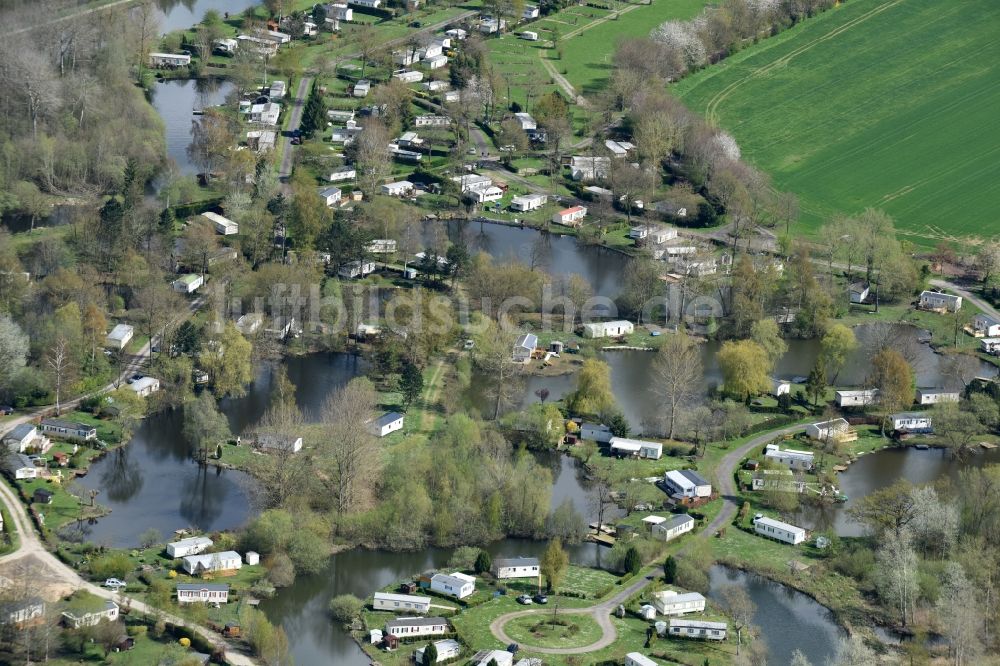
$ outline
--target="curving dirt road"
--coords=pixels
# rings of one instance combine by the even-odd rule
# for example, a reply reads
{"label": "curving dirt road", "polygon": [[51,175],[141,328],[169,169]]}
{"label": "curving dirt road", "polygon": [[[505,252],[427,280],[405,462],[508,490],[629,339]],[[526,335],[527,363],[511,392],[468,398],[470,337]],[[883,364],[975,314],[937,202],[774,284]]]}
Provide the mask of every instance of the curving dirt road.
{"label": "curving dirt road", "polygon": [[[804,430],[805,425],[793,425],[761,434],[729,452],[722,458],[715,472],[714,483],[725,503],[718,514],[695,538],[703,539],[715,535],[718,530],[732,521],[740,507],[740,499],[737,495],[733,474],[737,464],[752,451],[777,438]],[[529,652],[547,654],[584,654],[602,649],[612,644],[617,638],[617,633],[611,620],[611,615],[620,604],[643,589],[654,580],[662,575],[662,569],[656,568],[652,573],[634,582],[609,599],[590,607],[557,611],[557,615],[590,614],[602,629],[602,637],[590,645],[572,648],[549,648],[520,644],[520,648]],[[528,615],[553,612],[551,610],[539,608],[508,613],[498,617],[490,624],[490,632],[504,644],[516,643],[504,631],[505,625],[512,619]],[[686,547],[677,552],[685,551]]]}

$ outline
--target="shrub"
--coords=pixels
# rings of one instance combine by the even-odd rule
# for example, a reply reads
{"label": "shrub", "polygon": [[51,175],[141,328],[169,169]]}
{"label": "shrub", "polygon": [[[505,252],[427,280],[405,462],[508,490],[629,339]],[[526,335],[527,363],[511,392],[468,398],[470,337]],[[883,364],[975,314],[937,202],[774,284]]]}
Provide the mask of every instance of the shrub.
{"label": "shrub", "polygon": [[94,559],[90,564],[90,571],[93,576],[98,579],[105,579],[113,577],[123,579],[132,570],[132,564],[127,554],[123,552],[112,552]]}
{"label": "shrub", "polygon": [[448,561],[448,567],[452,569],[461,570],[467,570],[472,569],[480,552],[480,549],[468,546],[460,546],[453,552]]}
{"label": "shrub", "polygon": [[295,579],[295,567],[288,555],[281,553],[277,553],[267,560],[268,577],[275,587],[287,587],[293,584]]}
{"label": "shrub", "polygon": [[492,560],[490,554],[484,550],[480,550],[475,562],[475,573],[480,574],[485,573],[491,570],[492,564]]}
{"label": "shrub", "polygon": [[335,619],[344,623],[350,623],[360,615],[364,605],[362,601],[354,595],[348,594],[341,594],[330,600],[329,609],[332,615]]}

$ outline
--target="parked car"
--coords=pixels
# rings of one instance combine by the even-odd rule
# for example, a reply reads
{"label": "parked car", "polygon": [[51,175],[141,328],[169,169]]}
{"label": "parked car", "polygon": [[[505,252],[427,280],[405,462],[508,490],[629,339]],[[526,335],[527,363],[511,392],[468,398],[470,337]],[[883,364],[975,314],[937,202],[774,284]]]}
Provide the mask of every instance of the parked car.
{"label": "parked car", "polygon": [[517,597],[516,600],[519,604],[526,605],[531,605],[533,602],[530,596],[524,594]]}
{"label": "parked car", "polygon": [[538,604],[547,604],[548,600],[547,596],[543,594],[537,594],[533,596],[533,601]]}
{"label": "parked car", "polygon": [[519,650],[519,645],[516,643],[512,643],[507,646],[506,651],[512,654],[516,654]]}
{"label": "parked car", "polygon": [[463,348],[466,350],[470,350],[474,348],[475,344],[474,340],[469,339],[464,342]]}
{"label": "parked car", "polygon": [[0,416],[6,416],[11,415],[15,412],[13,407],[4,405],[5,406],[0,406]]}
{"label": "parked car", "polygon": [[109,578],[104,582],[104,586],[109,588],[113,588],[117,589],[126,587],[126,583],[116,578]]}

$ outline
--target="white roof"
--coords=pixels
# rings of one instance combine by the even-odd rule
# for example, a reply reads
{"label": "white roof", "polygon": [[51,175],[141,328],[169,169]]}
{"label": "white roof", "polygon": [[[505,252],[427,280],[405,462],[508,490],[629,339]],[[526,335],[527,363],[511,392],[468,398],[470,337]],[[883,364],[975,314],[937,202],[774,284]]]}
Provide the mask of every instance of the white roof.
{"label": "white roof", "polygon": [[235,551],[229,551],[215,553],[208,553],[185,556],[184,560],[196,566],[199,564],[206,565],[206,567],[214,562],[216,558],[222,562],[229,560],[238,560],[242,562],[241,556]]}
{"label": "white roof", "polygon": [[132,326],[125,324],[117,324],[107,336],[108,339],[117,340],[122,340],[126,337],[132,334],[133,330]]}
{"label": "white roof", "polygon": [[657,592],[653,595],[665,603],[681,603],[693,601],[705,601],[705,597],[701,594],[697,592],[678,593],[672,590],[666,590]]}
{"label": "white roof", "polygon": [[764,516],[755,520],[755,524],[761,524],[792,533],[805,535],[806,529],[799,527],[784,522]]}
{"label": "white roof", "polygon": [[696,620],[678,619],[673,619],[669,621],[671,627],[688,627],[709,629],[726,630],[727,628],[727,623],[723,622],[713,622]]}
{"label": "white roof", "polygon": [[429,604],[431,600],[430,597],[425,597],[413,595],[397,594],[392,593],[376,592],[373,597],[378,600],[417,603],[425,603]]}
{"label": "white roof", "polygon": [[134,381],[130,386],[132,390],[138,392],[146,388],[159,386],[159,381],[158,379],[146,376]]}
{"label": "white roof", "polygon": [[659,524],[666,521],[665,517],[652,515],[646,517],[642,519],[642,522],[650,524]]}
{"label": "white roof", "polygon": [[631,652],[626,655],[627,659],[639,666],[659,666],[656,662],[642,654],[637,652]]}
{"label": "white roof", "polygon": [[168,545],[185,547],[190,546],[204,545],[211,546],[213,543],[212,539],[204,536],[197,536],[195,537],[191,537],[172,542]]}
{"label": "white roof", "polygon": [[777,445],[769,445],[766,448],[765,456],[772,457],[779,457],[777,456],[806,460],[812,460],[814,457],[814,452],[790,449],[781,450]]}

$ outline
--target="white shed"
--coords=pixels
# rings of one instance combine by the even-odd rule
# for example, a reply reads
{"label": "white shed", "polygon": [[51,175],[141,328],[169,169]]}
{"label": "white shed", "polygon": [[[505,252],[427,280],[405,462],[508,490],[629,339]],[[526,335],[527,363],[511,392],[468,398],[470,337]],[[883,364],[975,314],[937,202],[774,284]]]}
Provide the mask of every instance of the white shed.
{"label": "white shed", "polygon": [[216,232],[222,235],[234,235],[239,233],[239,225],[234,221],[213,212],[206,212],[201,215],[209,220],[213,225]]}
{"label": "white shed", "polygon": [[132,339],[134,334],[134,330],[132,326],[125,324],[118,324],[107,334],[105,342],[105,347],[112,349],[116,349],[120,350],[124,349]]}

